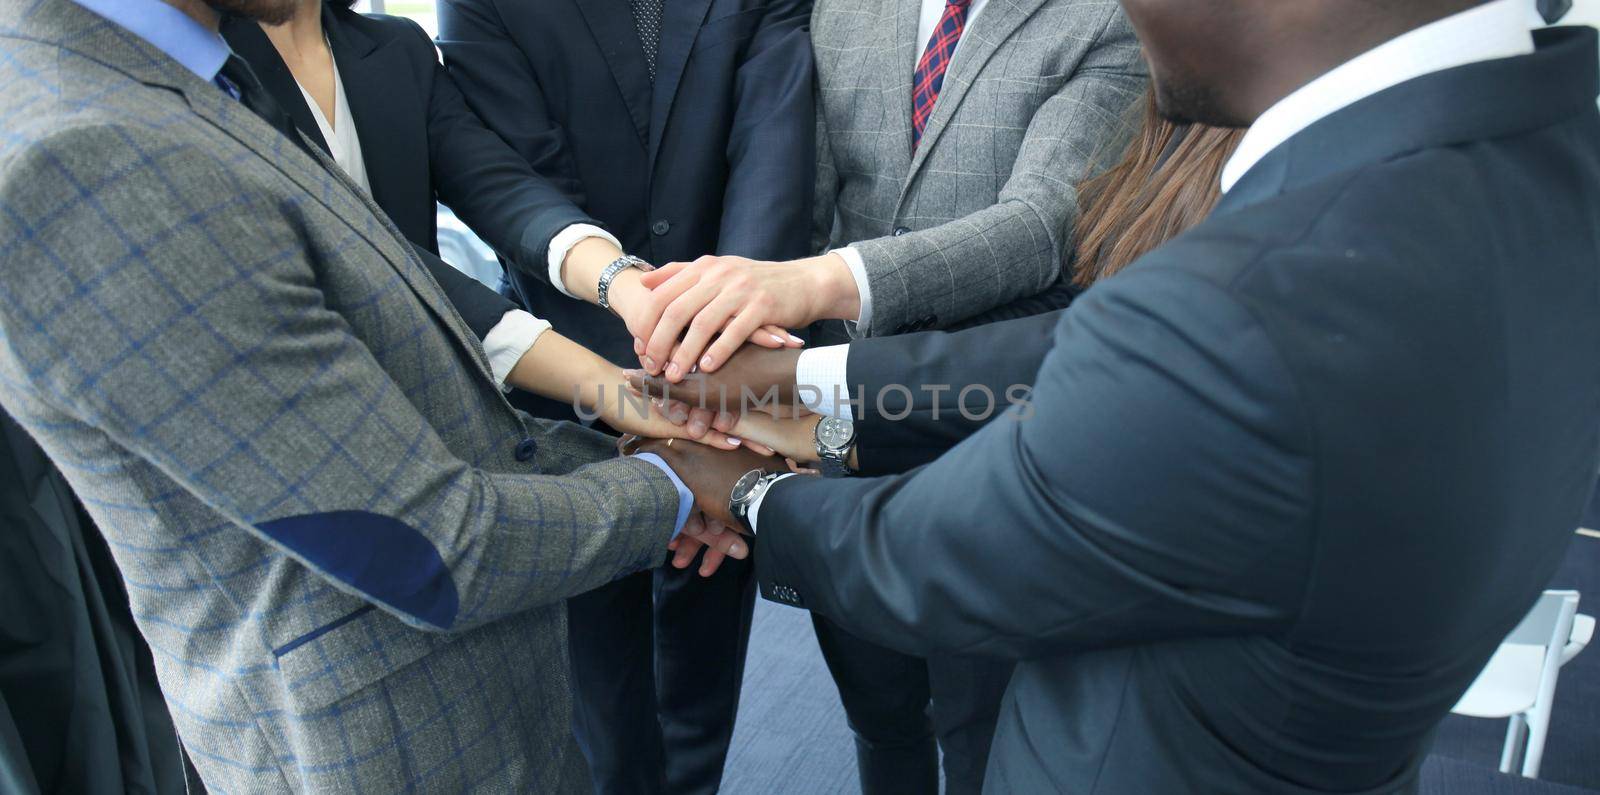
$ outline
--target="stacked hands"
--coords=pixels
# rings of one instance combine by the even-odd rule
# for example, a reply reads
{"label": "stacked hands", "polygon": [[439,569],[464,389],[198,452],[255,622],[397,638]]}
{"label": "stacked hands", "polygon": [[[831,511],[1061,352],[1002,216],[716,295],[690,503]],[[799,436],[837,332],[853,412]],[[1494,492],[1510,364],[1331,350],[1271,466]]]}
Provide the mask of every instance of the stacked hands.
{"label": "stacked hands", "polygon": [[818,457],[813,434],[822,417],[808,412],[796,400],[795,372],[802,342],[788,331],[822,319],[856,317],[859,307],[855,284],[844,262],[833,254],[782,264],[733,257],[704,257],[693,263],[673,263],[614,285],[612,305],[632,333],[641,368],[626,370],[612,400],[603,395],[596,412],[614,427],[631,435],[623,440],[624,454],[651,452],[661,456],[695,495],[697,509],[670,547],[675,568],[687,568],[704,548],[699,574],[710,577],[726,558],[745,559],[750,551],[744,525],[729,514],[730,492],[738,479],[751,470],[807,473]]}

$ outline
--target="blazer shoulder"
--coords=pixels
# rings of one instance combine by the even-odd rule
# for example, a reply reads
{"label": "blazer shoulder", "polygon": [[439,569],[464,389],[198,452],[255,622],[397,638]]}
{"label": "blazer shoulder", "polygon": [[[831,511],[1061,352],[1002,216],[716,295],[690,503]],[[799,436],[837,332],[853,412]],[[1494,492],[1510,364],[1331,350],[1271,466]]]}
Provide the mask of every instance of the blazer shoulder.
{"label": "blazer shoulder", "polygon": [[419,23],[409,17],[374,13],[358,13],[352,10],[343,9],[335,11],[333,17],[337,23],[359,32],[373,41],[375,48],[395,43],[417,52],[426,52],[428,60],[437,60],[433,40]]}

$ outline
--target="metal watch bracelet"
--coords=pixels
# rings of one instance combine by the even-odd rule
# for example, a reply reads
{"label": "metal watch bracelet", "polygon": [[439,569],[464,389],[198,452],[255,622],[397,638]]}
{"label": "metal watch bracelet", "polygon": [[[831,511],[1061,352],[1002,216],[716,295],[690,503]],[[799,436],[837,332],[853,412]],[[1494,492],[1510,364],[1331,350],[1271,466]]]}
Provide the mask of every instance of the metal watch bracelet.
{"label": "metal watch bracelet", "polygon": [[616,276],[624,270],[631,267],[647,272],[653,270],[653,266],[640,258],[630,255],[624,255],[607,265],[599,277],[597,292],[597,302],[600,307],[610,310],[612,308],[609,299],[609,293],[610,287]]}

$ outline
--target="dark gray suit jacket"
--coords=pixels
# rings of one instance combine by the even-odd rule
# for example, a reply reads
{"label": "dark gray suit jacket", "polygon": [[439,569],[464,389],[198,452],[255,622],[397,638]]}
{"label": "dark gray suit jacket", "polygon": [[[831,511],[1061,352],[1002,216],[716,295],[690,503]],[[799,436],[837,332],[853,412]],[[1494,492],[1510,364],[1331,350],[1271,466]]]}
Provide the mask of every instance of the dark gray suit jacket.
{"label": "dark gray suit jacket", "polygon": [[1036,380],[1032,416],[995,420],[935,462],[905,476],[839,481],[790,478],[771,489],[759,514],[758,573],[767,592],[828,615],[859,635],[913,654],[972,653],[1020,659],[1001,716],[985,787],[991,792],[1411,792],[1429,734],[1556,570],[1589,494],[1600,453],[1600,286],[1600,142],[1594,30],[1542,31],[1537,54],[1467,66],[1406,82],[1323,119],[1270,154],[1235,186],[1209,221],[1088,292],[1063,314]]}

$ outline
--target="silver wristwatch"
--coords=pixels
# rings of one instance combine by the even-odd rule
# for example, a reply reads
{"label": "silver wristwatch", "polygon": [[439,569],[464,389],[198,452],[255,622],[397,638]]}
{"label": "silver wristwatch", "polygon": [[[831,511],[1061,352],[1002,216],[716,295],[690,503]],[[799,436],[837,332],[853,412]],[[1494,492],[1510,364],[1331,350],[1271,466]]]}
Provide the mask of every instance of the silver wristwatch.
{"label": "silver wristwatch", "polygon": [[754,530],[748,519],[748,511],[780,475],[779,473],[769,473],[762,469],[754,469],[743,475],[735,484],[731,492],[728,506],[730,514],[739,521],[753,534]]}
{"label": "silver wristwatch", "polygon": [[824,417],[815,428],[814,439],[819,461],[819,469],[824,477],[835,478],[847,476],[850,472],[848,464],[851,449],[855,441],[855,433],[852,421],[836,417]]}
{"label": "silver wristwatch", "polygon": [[653,270],[654,266],[636,256],[624,255],[607,265],[600,274],[598,285],[598,303],[600,307],[610,310],[609,291],[612,282],[619,273],[628,268],[637,268],[645,272]]}

